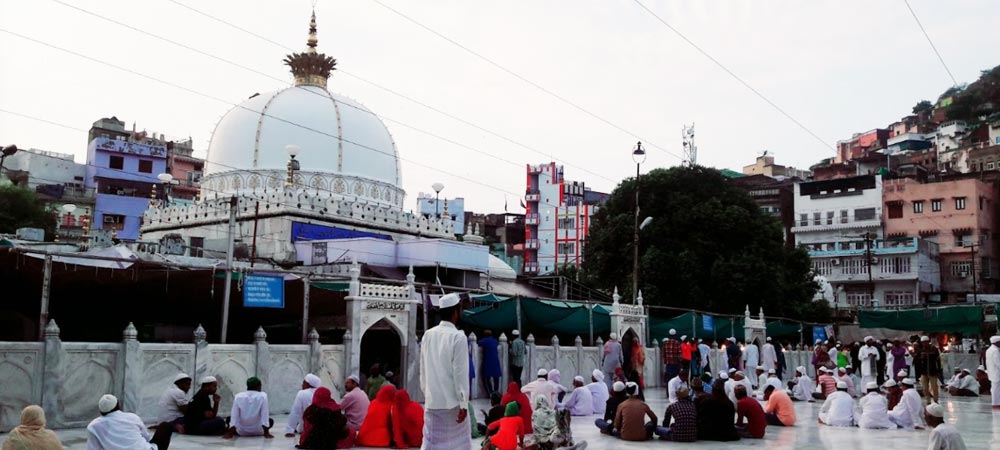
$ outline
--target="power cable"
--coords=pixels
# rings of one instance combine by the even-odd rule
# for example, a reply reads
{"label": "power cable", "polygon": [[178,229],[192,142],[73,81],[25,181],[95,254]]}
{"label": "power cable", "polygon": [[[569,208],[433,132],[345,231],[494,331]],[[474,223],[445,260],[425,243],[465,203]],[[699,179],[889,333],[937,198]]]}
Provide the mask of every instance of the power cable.
{"label": "power cable", "polygon": [[944,69],[952,80],[955,87],[959,86],[959,83],[945,62],[942,56],[913,9],[907,0],[903,0],[905,5],[911,14],[919,28],[923,34]]}

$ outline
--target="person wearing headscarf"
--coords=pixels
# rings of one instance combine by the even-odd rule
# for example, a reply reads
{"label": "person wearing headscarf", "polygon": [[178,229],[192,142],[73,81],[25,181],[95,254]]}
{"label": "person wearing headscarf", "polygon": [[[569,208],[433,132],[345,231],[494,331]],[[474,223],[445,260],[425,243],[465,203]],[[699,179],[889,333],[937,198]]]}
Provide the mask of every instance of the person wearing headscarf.
{"label": "person wearing headscarf", "polygon": [[87,436],[86,449],[91,450],[168,450],[174,427],[167,423],[161,423],[157,428],[155,433],[151,436],[143,422],[136,414],[121,411],[120,403],[114,395],[106,394],[99,399],[98,408],[101,416],[96,418],[87,425]]}
{"label": "person wearing headscarf", "polygon": [[490,424],[487,429],[490,435],[483,447],[484,450],[517,450],[519,447],[524,448],[524,438],[525,434],[524,423],[520,416],[520,408],[516,402],[511,402],[506,405],[503,418]]}
{"label": "person wearing headscarf", "polygon": [[359,379],[357,375],[349,375],[344,383],[346,393],[341,401],[341,409],[343,414],[347,419],[349,428],[356,432],[361,426],[367,414],[370,403],[366,393],[360,387]]}
{"label": "person wearing headscarf", "polygon": [[36,405],[29,405],[22,410],[20,425],[11,430],[4,441],[0,450],[60,450],[64,448],[54,432],[45,428],[46,422],[44,410]]}
{"label": "person wearing headscarf", "polygon": [[524,423],[525,434],[532,434],[532,411],[528,396],[519,389],[517,382],[511,381],[508,386],[508,390],[503,396],[500,403],[502,405],[507,405],[512,402],[517,403],[520,415]]}
{"label": "person wearing headscarf", "polygon": [[376,396],[385,382],[387,380],[382,376],[381,365],[376,363],[370,367],[368,378],[366,380],[366,391],[370,400],[375,400]]}
{"label": "person wearing headscarf", "polygon": [[218,390],[218,380],[213,376],[206,376],[201,381],[201,386],[190,402],[184,418],[184,429],[186,434],[193,435],[222,435],[226,430],[226,425],[224,419],[218,416],[218,412],[221,400]]}
{"label": "person wearing headscarf", "polygon": [[610,388],[614,380],[616,369],[621,368],[624,361],[624,357],[621,344],[618,340],[618,333],[610,333],[608,342],[604,344],[602,359],[602,370],[607,376],[606,382]]}
{"label": "person wearing headscarf", "polygon": [[706,440],[727,442],[739,440],[739,435],[735,427],[734,420],[736,413],[735,407],[726,394],[725,381],[718,379],[713,383],[711,396],[697,404],[697,418],[698,440]]}
{"label": "person wearing headscarf", "polygon": [[420,447],[423,439],[422,435],[424,422],[423,418],[424,412],[422,407],[417,403],[412,401],[408,393],[405,389],[400,389],[395,392],[394,397],[394,404],[391,411],[392,430],[395,446],[395,448],[407,448]]}
{"label": "person wearing headscarf", "polygon": [[238,435],[243,437],[254,436],[263,436],[267,439],[274,438],[269,432],[275,422],[270,418],[268,398],[267,394],[262,391],[262,381],[256,377],[251,377],[246,382],[247,390],[238,394],[234,397],[229,424],[229,428],[223,437],[228,440]]}
{"label": "person wearing headscarf", "polygon": [[631,356],[630,360],[632,369],[635,373],[637,379],[636,381],[643,389],[645,388],[644,381],[644,366],[646,358],[645,349],[638,337],[636,337],[633,342],[631,349]]}
{"label": "person wearing headscarf", "polygon": [[301,390],[297,393],[292,406],[285,429],[285,436],[289,438],[294,437],[296,432],[301,431],[302,427],[302,419],[305,409],[309,407],[313,400],[316,389],[320,387],[321,381],[319,377],[310,373],[305,376],[301,385]]}
{"label": "person wearing headscarf", "polygon": [[380,447],[384,448],[389,447],[392,439],[391,420],[391,413],[395,397],[395,389],[391,386],[383,386],[376,396],[375,400],[371,402],[367,415],[358,432],[357,439],[357,445],[364,447]]}
{"label": "person wearing headscarf", "polygon": [[600,370],[596,369],[592,372],[591,382],[585,386],[590,391],[593,402],[593,414],[604,415],[607,401],[610,395],[609,390],[604,382],[604,374]]}
{"label": "person wearing headscarf", "polygon": [[540,446],[553,447],[560,444],[560,431],[555,411],[549,402],[549,398],[544,395],[536,395],[532,403],[533,409],[531,421],[535,440]]}
{"label": "person wearing headscarf", "polygon": [[584,379],[580,376],[575,376],[573,382],[573,389],[571,393],[564,398],[564,402],[558,404],[559,407],[568,410],[572,416],[589,416],[594,413],[593,408],[594,403],[592,394],[589,389],[584,386]]}
{"label": "person wearing headscarf", "polygon": [[349,428],[347,419],[342,413],[341,407],[333,400],[331,391],[327,388],[321,387],[315,391],[311,405],[303,412],[303,429],[297,449],[309,449],[324,450],[336,448],[341,449],[354,447],[354,431]]}
{"label": "person wearing headscarf", "polygon": [[561,375],[559,370],[554,368],[549,371],[547,375],[548,382],[554,390],[556,398],[550,400],[553,405],[561,401],[562,401],[567,391],[566,387],[561,384]]}
{"label": "person wearing headscarf", "polygon": [[925,419],[928,427],[932,429],[929,438],[928,450],[965,450],[966,446],[960,432],[953,425],[945,423],[944,418],[944,407],[937,403],[931,403],[925,407]]}

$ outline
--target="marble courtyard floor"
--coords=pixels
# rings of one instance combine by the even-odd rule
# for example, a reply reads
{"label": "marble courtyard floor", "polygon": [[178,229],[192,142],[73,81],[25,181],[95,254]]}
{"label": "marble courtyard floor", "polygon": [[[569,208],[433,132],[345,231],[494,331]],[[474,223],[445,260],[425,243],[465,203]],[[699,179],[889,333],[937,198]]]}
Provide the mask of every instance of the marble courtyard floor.
{"label": "marble courtyard floor", "polygon": [[[599,434],[593,424],[594,418],[575,418],[572,428],[575,440],[587,440],[589,449],[621,450],[655,448],[740,449],[764,445],[767,449],[808,450],[820,449],[841,450],[857,450],[926,449],[929,431],[879,430],[862,430],[855,428],[837,428],[817,425],[816,419],[821,403],[804,403],[796,402],[798,421],[795,427],[768,427],[764,440],[745,440],[729,443],[707,441],[687,444],[653,441],[641,443],[629,443]],[[942,400],[946,410],[946,419],[960,430],[968,449],[1000,449],[1000,412],[992,413],[986,396],[975,399],[944,396]],[[252,438],[238,438],[232,441],[206,437],[174,436],[170,449],[182,450],[212,448],[243,448],[286,449],[294,448],[292,440],[278,433],[274,439]],[[83,428],[57,431],[67,449],[86,450],[86,432]],[[661,419],[666,405],[665,392],[661,389],[653,389],[648,394],[650,406]],[[483,420],[478,409],[486,409],[488,402],[479,400],[475,404],[478,419]],[[276,430],[282,430],[286,420],[286,416],[276,416]]]}

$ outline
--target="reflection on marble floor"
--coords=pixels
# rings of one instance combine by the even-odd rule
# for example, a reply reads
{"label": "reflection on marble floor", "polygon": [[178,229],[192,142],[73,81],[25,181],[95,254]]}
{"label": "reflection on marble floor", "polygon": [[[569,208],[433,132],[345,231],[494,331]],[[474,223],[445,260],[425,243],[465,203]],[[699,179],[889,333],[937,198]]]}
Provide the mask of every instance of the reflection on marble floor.
{"label": "reflection on marble floor", "polygon": [[[796,403],[798,422],[794,428],[768,427],[764,440],[745,440],[731,443],[705,442],[682,444],[654,441],[643,443],[628,443],[599,434],[593,424],[593,418],[578,418],[572,426],[576,440],[586,440],[590,449],[620,450],[653,448],[740,449],[765,444],[767,449],[810,450],[818,449],[855,450],[887,450],[900,449],[913,450],[926,448],[929,431],[877,430],[860,430],[856,428],[836,428],[817,425],[816,420],[820,403]],[[945,396],[942,400],[947,410],[946,419],[961,431],[968,449],[1000,449],[1000,412],[992,413],[986,396],[974,399]],[[279,436],[272,440],[257,438],[238,438],[233,441],[225,441],[219,438],[176,436],[171,445],[171,450],[183,450],[220,447],[294,449],[292,440]],[[86,448],[86,433],[83,428],[57,432],[68,450],[82,450]],[[651,408],[661,417],[666,405],[665,391],[658,389],[647,394]],[[487,401],[476,401],[477,418],[483,420],[478,410],[487,408]],[[286,416],[275,417],[277,429],[283,428]]]}

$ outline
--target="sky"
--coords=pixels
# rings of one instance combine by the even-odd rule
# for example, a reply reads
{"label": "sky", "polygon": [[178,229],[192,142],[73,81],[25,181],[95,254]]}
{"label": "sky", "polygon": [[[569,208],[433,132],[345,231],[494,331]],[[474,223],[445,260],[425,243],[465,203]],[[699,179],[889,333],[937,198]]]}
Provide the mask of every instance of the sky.
{"label": "sky", "polygon": [[[518,200],[524,191],[525,165],[554,161],[566,165],[566,177],[605,193],[636,172],[630,153],[639,139],[649,151],[641,171],[680,164],[682,125],[695,123],[699,165],[739,170],[766,149],[781,164],[804,168],[832,155],[836,141],[896,121],[921,99],[933,100],[953,83],[902,1],[640,1],[687,38],[806,128],[800,127],[631,0],[469,2],[458,0],[318,0],[319,49],[339,62],[327,88],[363,103],[385,121],[400,151],[407,209],[415,209],[417,193],[430,192],[435,181],[445,185],[442,197],[465,197],[467,210],[479,212],[522,212]],[[85,162],[87,129],[98,118],[116,116],[128,124],[176,138],[193,137],[197,154],[203,156],[212,132],[221,115],[251,95],[287,87],[293,81],[282,61],[289,48],[303,50],[312,0],[255,1],[133,0],[0,0],[0,143],[72,154]],[[1000,41],[1000,2],[985,0],[909,0],[951,72],[960,83],[975,81],[980,71],[1000,64],[995,44]],[[196,13],[184,4],[258,34],[279,46]],[[80,9],[177,42],[181,47],[87,14]],[[442,115],[406,97],[475,125]],[[462,49],[456,43],[488,59],[492,64]],[[124,67],[125,72],[91,59]],[[57,124],[24,118],[22,114]]]}

